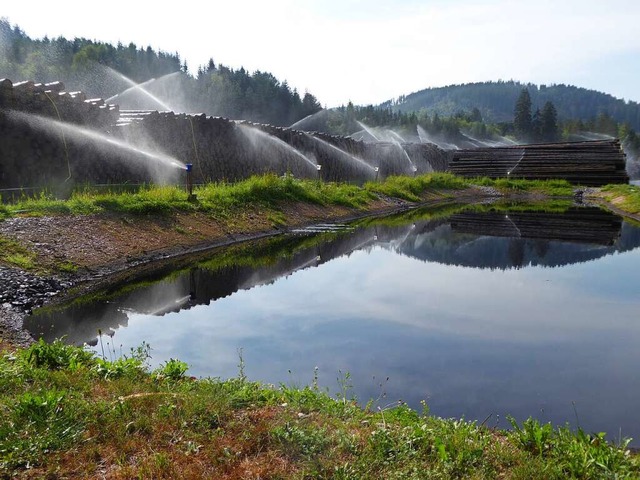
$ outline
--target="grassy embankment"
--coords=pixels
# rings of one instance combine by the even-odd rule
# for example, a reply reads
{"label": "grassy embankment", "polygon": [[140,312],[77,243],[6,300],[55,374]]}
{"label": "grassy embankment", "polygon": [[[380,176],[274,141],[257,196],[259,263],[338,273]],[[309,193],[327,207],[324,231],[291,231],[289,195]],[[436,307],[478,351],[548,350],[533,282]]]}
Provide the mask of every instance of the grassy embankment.
{"label": "grassy embankment", "polygon": [[563,181],[533,181],[498,179],[492,180],[486,178],[470,180],[443,173],[413,177],[389,177],[383,182],[369,182],[362,187],[346,184],[330,183],[270,175],[259,176],[235,183],[214,183],[195,189],[198,202],[189,202],[187,194],[183,188],[175,186],[153,186],[145,187],[134,193],[95,192],[89,188],[76,192],[67,200],[58,200],[44,194],[34,198],[27,198],[13,203],[0,205],[0,219],[18,215],[91,214],[105,212],[115,212],[133,214],[164,214],[174,212],[205,212],[219,219],[223,219],[241,209],[255,204],[276,209],[281,202],[303,202],[321,205],[340,205],[352,208],[365,208],[380,194],[414,202],[419,202],[428,191],[438,191],[444,196],[455,196],[452,192],[466,189],[473,185],[491,186],[505,192],[534,192],[552,196],[566,196],[572,193],[571,185]]}
{"label": "grassy embankment", "polygon": [[42,343],[0,357],[0,477],[15,478],[157,478],[327,478],[349,479],[372,478],[512,478],[516,479],[593,478],[639,478],[640,460],[626,450],[627,441],[615,446],[606,442],[604,434],[591,435],[528,420],[508,431],[490,429],[475,422],[433,417],[426,411],[420,414],[402,405],[379,407],[373,402],[361,409],[349,396],[349,375],[338,381],[340,392],[334,397],[318,389],[315,377],[310,387],[269,386],[250,381],[245,377],[241,355],[237,379],[189,379],[185,363],[173,359],[151,373],[145,366],[149,351],[144,345],[125,358],[117,359],[111,353],[97,357],[77,347]]}
{"label": "grassy embankment", "polygon": [[602,195],[606,200],[625,212],[633,214],[640,214],[640,187],[633,185],[607,185],[601,189]]}
{"label": "grassy embankment", "polygon": [[[542,182],[530,182],[519,180],[492,180],[486,179],[466,180],[449,174],[439,173],[414,177],[391,177],[382,182],[370,182],[361,187],[347,184],[339,184],[270,175],[255,177],[234,184],[214,183],[196,189],[197,202],[189,202],[187,193],[179,186],[150,186],[141,188],[136,192],[100,192],[87,188],[74,192],[68,200],[56,199],[44,193],[36,197],[22,199],[16,202],[0,204],[0,220],[16,216],[73,215],[87,215],[107,212],[131,215],[169,215],[173,213],[200,212],[222,223],[228,223],[232,231],[238,213],[248,209],[259,209],[274,226],[286,225],[286,219],[281,210],[282,204],[305,203],[323,206],[337,205],[349,208],[366,210],[379,195],[383,195],[411,202],[418,202],[430,196],[443,199],[452,198],[472,185],[490,186],[507,193],[533,192],[549,196],[571,196],[572,187],[565,182],[558,181]],[[34,269],[36,256],[17,242],[0,237],[0,262],[14,265],[24,269]],[[73,264],[62,263],[55,268],[60,271],[74,271]]]}

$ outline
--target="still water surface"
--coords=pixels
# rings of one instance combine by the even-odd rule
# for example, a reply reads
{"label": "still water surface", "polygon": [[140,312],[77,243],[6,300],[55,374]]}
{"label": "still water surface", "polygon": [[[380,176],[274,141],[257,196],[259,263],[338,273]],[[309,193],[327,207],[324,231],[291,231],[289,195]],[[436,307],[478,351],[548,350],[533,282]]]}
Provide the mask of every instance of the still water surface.
{"label": "still water surface", "polygon": [[103,338],[103,348],[126,352],[145,341],[152,346],[153,367],[173,357],[188,362],[191,375],[229,378],[237,375],[240,349],[248,378],[271,383],[310,385],[317,365],[320,384],[337,394],[346,372],[350,373],[351,394],[364,402],[374,398],[380,407],[401,399],[418,409],[425,399],[433,415],[481,420],[491,415],[488,425],[508,426],[503,416],[508,413],[521,420],[531,416],[557,424],[578,423],[587,431],[607,431],[610,439],[631,436],[640,441],[640,373],[640,230],[605,212],[588,208],[577,208],[561,214],[511,212],[459,213],[438,220],[427,210],[355,225],[321,228],[322,233],[305,232],[217,252],[189,264],[176,265],[127,286],[114,288],[91,302],[33,316],[27,323],[34,335],[50,339],[64,335],[71,343],[90,343],[98,354],[97,329],[113,334]]}

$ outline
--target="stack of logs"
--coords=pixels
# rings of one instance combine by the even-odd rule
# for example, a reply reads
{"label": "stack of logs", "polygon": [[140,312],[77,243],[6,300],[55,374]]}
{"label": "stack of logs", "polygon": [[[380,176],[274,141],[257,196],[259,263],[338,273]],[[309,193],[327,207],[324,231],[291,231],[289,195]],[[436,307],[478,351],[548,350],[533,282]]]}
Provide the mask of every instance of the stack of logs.
{"label": "stack of logs", "polygon": [[452,229],[457,232],[491,236],[519,238],[541,239],[593,244],[609,246],[614,244],[620,235],[622,222],[620,218],[610,213],[595,207],[573,207],[563,213],[549,212],[516,212],[505,214],[500,212],[470,213],[455,214],[450,219]]}
{"label": "stack of logs", "polygon": [[612,183],[628,183],[629,178],[625,170],[626,156],[617,138],[610,140],[564,143],[521,145],[504,147],[459,150],[454,152],[449,167],[451,173],[465,177],[518,178],[531,180],[564,179],[572,183],[588,186],[599,186]]}
{"label": "stack of logs", "polygon": [[31,81],[25,81],[14,83],[8,79],[0,79],[0,109],[17,110],[38,115],[46,116],[58,120],[94,127],[103,128],[115,123],[119,116],[117,105],[108,105],[101,98],[87,99],[85,93],[80,91],[65,92],[65,85],[59,81],[44,84]]}

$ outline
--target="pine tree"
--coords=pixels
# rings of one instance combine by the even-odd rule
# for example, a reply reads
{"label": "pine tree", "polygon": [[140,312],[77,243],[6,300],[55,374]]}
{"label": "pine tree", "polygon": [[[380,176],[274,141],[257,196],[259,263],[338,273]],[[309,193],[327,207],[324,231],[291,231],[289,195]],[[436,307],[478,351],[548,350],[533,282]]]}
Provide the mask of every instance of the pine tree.
{"label": "pine tree", "polygon": [[559,135],[559,131],[556,108],[552,102],[547,101],[543,108],[541,116],[541,129],[540,131],[542,140],[546,142],[553,142],[558,140]]}
{"label": "pine tree", "polygon": [[531,132],[531,139],[535,142],[539,142],[543,140],[542,127],[542,114],[539,108],[537,108],[532,117]]}
{"label": "pine tree", "polygon": [[514,127],[517,137],[526,140],[530,139],[532,132],[531,98],[527,89],[523,89],[516,102],[514,112]]}

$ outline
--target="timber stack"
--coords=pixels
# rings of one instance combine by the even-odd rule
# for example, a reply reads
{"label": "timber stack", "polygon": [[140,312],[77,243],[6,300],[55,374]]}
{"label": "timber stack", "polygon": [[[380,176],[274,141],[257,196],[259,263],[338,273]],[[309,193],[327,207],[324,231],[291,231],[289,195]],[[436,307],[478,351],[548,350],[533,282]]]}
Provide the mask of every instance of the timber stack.
{"label": "timber stack", "polygon": [[532,180],[564,179],[574,184],[589,186],[599,186],[615,183],[629,183],[629,177],[626,171],[626,156],[618,139],[564,143],[536,144],[462,150],[454,151],[449,166],[449,171],[454,174],[466,177],[514,178]]}
{"label": "timber stack", "polygon": [[593,244],[607,246],[612,246],[621,234],[622,222],[620,217],[595,207],[573,207],[562,213],[552,212],[514,212],[507,215],[501,212],[467,213],[456,214],[450,217],[451,226],[454,232],[503,237],[551,240],[568,242]]}

